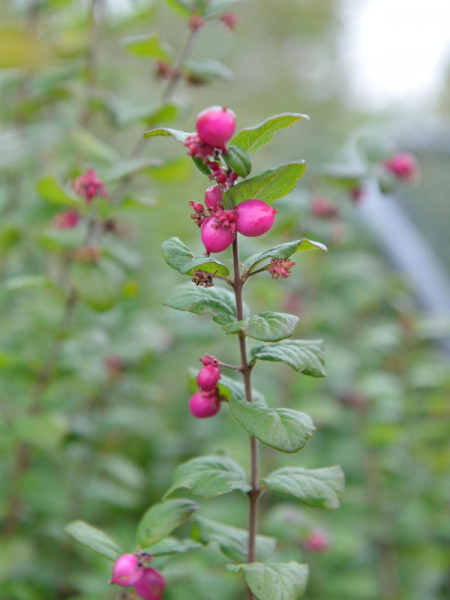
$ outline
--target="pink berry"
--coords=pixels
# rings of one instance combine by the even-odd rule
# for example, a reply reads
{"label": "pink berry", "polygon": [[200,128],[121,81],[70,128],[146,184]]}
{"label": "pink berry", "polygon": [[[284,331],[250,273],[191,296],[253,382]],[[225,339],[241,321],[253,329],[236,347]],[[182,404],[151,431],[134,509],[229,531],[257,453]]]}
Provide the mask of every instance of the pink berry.
{"label": "pink berry", "polygon": [[412,181],[417,179],[419,170],[417,160],[411,155],[407,153],[399,153],[384,161],[383,164],[385,168],[393,173],[397,178]]}
{"label": "pink berry", "polygon": [[118,558],[114,565],[112,577],[110,583],[125,587],[134,585],[140,580],[144,573],[144,567],[140,565],[139,560],[134,554],[124,554]]}
{"label": "pink berry", "polygon": [[245,236],[252,237],[258,236],[263,234],[270,230],[274,222],[276,210],[264,202],[256,199],[251,199],[240,203],[237,207],[237,231]]}
{"label": "pink berry", "polygon": [[80,216],[76,210],[70,210],[65,212],[57,214],[55,217],[55,224],[58,229],[67,229],[76,227],[80,219]]}
{"label": "pink berry", "polygon": [[209,365],[202,368],[199,373],[197,377],[197,383],[198,387],[202,390],[207,391],[213,390],[216,386],[220,378],[220,368],[210,365]]}
{"label": "pink berry", "polygon": [[201,238],[206,250],[208,254],[212,252],[216,253],[224,251],[227,248],[233,243],[235,237],[235,233],[231,233],[230,231],[219,226],[218,228],[215,218],[206,219],[201,226]]}
{"label": "pink berry", "polygon": [[213,392],[198,391],[189,399],[189,408],[192,415],[197,418],[206,418],[214,416],[220,409],[220,402],[217,395],[214,390]]}
{"label": "pink berry", "polygon": [[196,130],[201,140],[207,144],[216,148],[223,148],[232,136],[235,128],[235,114],[232,110],[219,106],[211,106],[204,110],[198,115],[196,123]]}
{"label": "pink berry", "polygon": [[316,197],[312,199],[311,206],[311,211],[314,216],[318,218],[331,218],[336,217],[339,213],[339,209],[325,198],[321,197]]}
{"label": "pink berry", "polygon": [[311,532],[304,544],[304,548],[308,551],[314,553],[318,553],[323,552],[327,550],[330,544],[329,539],[326,533],[322,531],[317,530],[312,532]]}
{"label": "pink berry", "polygon": [[206,207],[212,210],[217,210],[222,208],[222,194],[223,196],[222,190],[219,185],[215,185],[207,188],[205,195],[205,203]]}
{"label": "pink berry", "polygon": [[136,584],[134,588],[135,592],[142,598],[146,600],[162,600],[163,595],[166,584],[165,578],[163,576],[160,572],[153,568],[146,568],[140,580]]}

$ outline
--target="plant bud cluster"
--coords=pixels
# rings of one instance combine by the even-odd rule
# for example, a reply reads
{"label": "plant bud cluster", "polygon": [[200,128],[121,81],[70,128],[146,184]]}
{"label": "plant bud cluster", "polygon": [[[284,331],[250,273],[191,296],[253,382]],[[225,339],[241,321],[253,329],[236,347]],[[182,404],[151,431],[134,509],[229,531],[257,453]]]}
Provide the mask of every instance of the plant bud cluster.
{"label": "plant bud cluster", "polygon": [[197,378],[198,391],[189,399],[189,408],[193,416],[197,418],[207,418],[215,415],[220,409],[220,403],[219,390],[217,385],[221,375],[221,371],[218,360],[214,357],[210,355],[206,355],[200,359],[204,366],[199,372]]}

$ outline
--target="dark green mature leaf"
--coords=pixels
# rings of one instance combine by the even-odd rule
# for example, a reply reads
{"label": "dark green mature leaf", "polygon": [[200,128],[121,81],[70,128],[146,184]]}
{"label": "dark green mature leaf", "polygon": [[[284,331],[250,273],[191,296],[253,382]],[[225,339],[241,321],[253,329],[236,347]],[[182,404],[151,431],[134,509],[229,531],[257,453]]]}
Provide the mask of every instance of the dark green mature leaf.
{"label": "dark green mature leaf", "polygon": [[[248,544],[248,531],[220,523],[212,520],[201,518],[196,518],[194,532],[205,545],[212,542],[218,542],[220,549],[224,555],[231,559],[239,562],[247,560]],[[258,560],[265,560],[271,556],[275,550],[276,546],[276,539],[264,536],[257,536],[256,543],[256,553]]]}
{"label": "dark green mature leaf", "polygon": [[261,123],[251,127],[245,128],[239,132],[232,138],[231,143],[241,147],[250,153],[255,151],[271,141],[276,131],[283,128],[287,128],[302,119],[310,120],[308,115],[297,113],[284,113],[269,117]]}
{"label": "dark green mature leaf", "polygon": [[157,543],[142,549],[143,550],[149,552],[153,557],[166,556],[170,556],[184,553],[202,548],[204,545],[190,538],[182,539],[178,539],[174,537],[168,537]]}
{"label": "dark green mature leaf", "polygon": [[182,274],[193,275],[195,270],[200,270],[226,277],[229,277],[229,269],[217,260],[210,258],[205,258],[204,256],[196,257],[188,247],[177,237],[173,237],[162,243],[162,250],[163,256],[169,266]]}
{"label": "dark green mature leaf", "polygon": [[230,145],[227,152],[222,155],[228,167],[234,171],[238,176],[242,177],[246,177],[250,174],[252,167],[251,160],[247,152],[243,149],[237,146]]}
{"label": "dark green mature leaf", "polygon": [[210,167],[205,164],[201,158],[193,156],[194,157],[191,157],[194,164],[202,173],[208,176],[212,173]]}
{"label": "dark green mature leaf", "polygon": [[49,176],[45,176],[39,180],[36,186],[36,190],[39,196],[45,201],[53,205],[68,206],[79,206],[80,202],[75,198],[67,194],[53,177]]}
{"label": "dark green mature leaf", "polygon": [[327,248],[324,244],[304,238],[305,239],[298,240],[277,245],[266,251],[253,255],[246,260],[244,264],[248,273],[254,272],[255,268],[265,261],[269,261],[272,259],[285,259],[290,258],[294,253],[315,250],[327,251]]}
{"label": "dark green mature leaf", "polygon": [[113,540],[102,531],[83,521],[79,520],[70,523],[65,527],[65,531],[83,545],[89,548],[95,552],[107,558],[112,561],[114,561],[122,554],[121,550]]}
{"label": "dark green mature leaf", "polygon": [[186,311],[201,315],[206,313],[210,313],[214,321],[223,326],[235,320],[236,316],[235,309],[235,298],[233,292],[227,289],[218,287],[206,288],[198,287],[191,283],[180,285],[173,289],[164,304],[169,307],[179,310]]}
{"label": "dark green mature leaf", "polygon": [[153,545],[167,537],[171,532],[184,522],[198,509],[198,505],[191,501],[186,499],[173,499],[157,504],[149,508],[144,515],[139,523],[136,533],[136,543],[140,548],[144,548]]}
{"label": "dark green mature leaf", "polygon": [[171,59],[172,51],[166,42],[161,42],[159,35],[155,33],[150,35],[142,35],[123,38],[122,43],[130,53],[136,56],[144,58],[150,58],[163,61],[170,61]]}
{"label": "dark green mature leaf", "polygon": [[275,471],[262,480],[269,488],[295,497],[305,504],[314,507],[329,509],[338,509],[344,492],[345,480],[342,470],[339,466],[332,466],[332,467],[317,469],[308,469],[301,467],[284,467]]}
{"label": "dark green mature leaf", "polygon": [[287,453],[295,453],[305,446],[315,429],[311,419],[307,414],[290,409],[281,408],[275,409],[255,403],[249,403],[231,396],[229,403],[232,416],[248,433],[266,445]]}
{"label": "dark green mature leaf", "polygon": [[325,377],[324,360],[323,341],[319,340],[285,340],[274,344],[260,345],[251,349],[251,356],[254,362],[257,359],[261,360],[276,361],[283,362],[299,372],[315,377]]}
{"label": "dark green mature leaf", "polygon": [[230,458],[225,456],[215,455],[194,458],[183,464],[176,467],[174,474],[173,483],[165,495],[168,496],[174,491],[182,487],[190,489],[194,495],[209,498],[228,493],[234,490],[249,491],[250,487],[246,479],[245,473],[241,466]]}
{"label": "dark green mature leaf", "polygon": [[191,133],[182,131],[169,128],[155,128],[157,129],[152,129],[144,133],[144,138],[147,139],[153,137],[164,137],[164,136],[173,138],[180,143],[184,144],[189,136],[194,135]]}
{"label": "dark green mature leaf", "polygon": [[285,164],[273,169],[266,171],[259,175],[241,182],[228,190],[223,197],[223,204],[226,209],[231,208],[248,199],[258,199],[267,203],[270,203],[286,195],[293,190],[298,180],[303,176],[305,169],[305,165],[304,161],[298,161]]}
{"label": "dark green mature leaf", "polygon": [[230,80],[233,76],[233,71],[221,62],[211,58],[202,58],[204,59],[192,60],[187,61],[184,67],[185,74],[189,77],[190,76],[206,82],[215,79],[225,81]]}
{"label": "dark green mature leaf", "polygon": [[284,313],[279,313],[268,311],[255,315],[251,316],[241,321],[235,321],[224,327],[227,334],[237,333],[241,330],[246,335],[255,339],[268,342],[275,342],[291,336],[296,327],[299,320],[297,316]]}
{"label": "dark green mature leaf", "polygon": [[258,600],[297,600],[305,591],[308,579],[309,573],[308,565],[291,561],[288,563],[268,564],[255,562],[247,564],[231,565],[227,566],[227,569],[234,572],[241,572],[248,586]]}

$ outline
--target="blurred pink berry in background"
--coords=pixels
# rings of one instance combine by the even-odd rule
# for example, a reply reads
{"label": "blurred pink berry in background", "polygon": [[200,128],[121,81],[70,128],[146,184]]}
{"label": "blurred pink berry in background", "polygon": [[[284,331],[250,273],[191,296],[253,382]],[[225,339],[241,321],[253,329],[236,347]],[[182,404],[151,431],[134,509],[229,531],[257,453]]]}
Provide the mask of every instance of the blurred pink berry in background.
{"label": "blurred pink berry in background", "polygon": [[399,153],[382,162],[385,169],[386,169],[392,173],[399,179],[406,180],[413,183],[417,181],[419,176],[419,169],[417,159],[410,154],[406,153]]}
{"label": "blurred pink berry in background", "polygon": [[136,584],[140,580],[144,573],[144,568],[140,563],[138,557],[132,554],[124,554],[119,557],[114,564],[112,577],[110,581],[111,584],[116,584],[123,587],[131,586]]}
{"label": "blurred pink berry in background", "polygon": [[54,221],[55,225],[58,229],[68,229],[76,227],[81,218],[78,212],[74,210],[70,210],[62,213],[58,213],[55,217]]}
{"label": "blurred pink berry in background", "polygon": [[319,530],[315,530],[310,533],[303,546],[306,551],[313,553],[317,553],[324,552],[328,549],[330,545],[330,541],[328,535],[324,532]]}
{"label": "blurred pink berry in background", "polygon": [[86,202],[89,203],[97,196],[108,197],[104,184],[98,177],[94,169],[89,169],[75,180],[72,184],[75,193],[85,198]]}

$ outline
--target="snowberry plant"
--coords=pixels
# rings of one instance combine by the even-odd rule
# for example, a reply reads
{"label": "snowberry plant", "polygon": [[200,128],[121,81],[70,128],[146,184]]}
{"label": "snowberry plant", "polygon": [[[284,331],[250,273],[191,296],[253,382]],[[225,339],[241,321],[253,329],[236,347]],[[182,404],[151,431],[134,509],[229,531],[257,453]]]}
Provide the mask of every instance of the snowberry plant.
{"label": "snowberry plant", "polygon": [[[192,280],[176,287],[166,300],[166,306],[201,315],[208,313],[227,335],[236,335],[238,361],[231,365],[207,353],[199,359],[203,367],[192,375],[189,408],[193,418],[232,418],[250,437],[249,479],[243,466],[223,454],[195,457],[175,469],[173,483],[162,502],[148,509],[137,528],[136,547],[123,552],[103,533],[82,522],[72,523],[67,529],[75,538],[115,561],[110,582],[149,600],[161,600],[166,584],[164,575],[149,564],[160,556],[188,551],[216,541],[224,555],[231,562],[226,569],[242,576],[248,600],[297,600],[307,586],[308,566],[292,560],[287,562],[276,560],[276,540],[259,534],[258,518],[260,497],[271,492],[290,494],[305,505],[326,509],[338,509],[344,486],[343,474],[339,466],[313,469],[304,468],[295,460],[271,473],[266,473],[259,460],[258,451],[260,443],[284,453],[295,454],[305,446],[316,428],[308,415],[293,409],[276,407],[252,386],[252,372],[261,361],[280,361],[306,376],[321,377],[325,376],[322,341],[291,339],[298,321],[297,315],[268,311],[253,315],[244,301],[243,287],[255,277],[271,277],[278,286],[296,264],[290,258],[305,251],[326,251],[324,244],[306,239],[281,243],[249,257],[241,257],[239,249],[239,237],[263,237],[274,225],[277,211],[271,203],[292,191],[305,169],[304,161],[291,162],[251,177],[251,154],[269,142],[278,129],[289,127],[306,116],[294,113],[276,115],[253,127],[246,128],[235,134],[235,114],[227,108],[215,105],[199,113],[194,134],[163,128],[149,130],[144,137],[170,136],[182,144],[208,180],[203,202],[189,202],[205,251],[197,256],[176,236],[163,243],[163,255],[168,265]],[[239,529],[198,516],[198,506],[190,500],[171,496],[182,488],[187,488],[195,497],[210,498],[237,490],[247,495],[249,504],[248,529]],[[193,538],[181,540],[168,535],[191,516],[194,521]],[[232,247],[232,270],[212,254],[219,254]],[[227,414],[217,415],[224,404],[228,406]]]}

